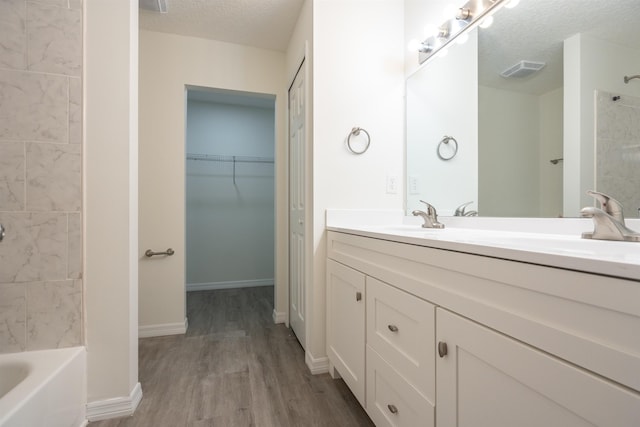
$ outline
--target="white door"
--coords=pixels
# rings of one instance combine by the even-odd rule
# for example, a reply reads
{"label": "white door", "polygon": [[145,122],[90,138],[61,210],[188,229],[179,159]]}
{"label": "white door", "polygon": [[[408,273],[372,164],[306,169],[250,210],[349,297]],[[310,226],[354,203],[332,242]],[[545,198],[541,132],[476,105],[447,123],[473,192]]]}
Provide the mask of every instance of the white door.
{"label": "white door", "polygon": [[305,120],[305,68],[303,62],[289,90],[289,229],[290,238],[289,261],[289,319],[290,325],[302,346],[306,349],[305,334],[305,318],[306,314],[305,299],[306,295],[305,286],[305,162],[306,155]]}
{"label": "white door", "polygon": [[640,425],[640,394],[632,391],[589,372],[459,316],[437,308],[436,323],[439,356],[436,363],[436,399],[437,403],[436,426],[481,427],[594,427],[628,427]]}

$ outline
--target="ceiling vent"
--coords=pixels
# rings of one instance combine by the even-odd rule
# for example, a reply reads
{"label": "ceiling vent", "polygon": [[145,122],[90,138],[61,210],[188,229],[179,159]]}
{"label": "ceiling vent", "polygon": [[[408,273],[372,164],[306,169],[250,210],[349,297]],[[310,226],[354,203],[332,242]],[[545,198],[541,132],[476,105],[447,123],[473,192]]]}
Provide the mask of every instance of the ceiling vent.
{"label": "ceiling vent", "polygon": [[526,77],[542,69],[547,63],[523,60],[503,71],[500,75],[506,78],[521,78]]}
{"label": "ceiling vent", "polygon": [[167,4],[167,0],[139,0],[139,8],[143,9],[157,12],[162,13],[168,13]]}

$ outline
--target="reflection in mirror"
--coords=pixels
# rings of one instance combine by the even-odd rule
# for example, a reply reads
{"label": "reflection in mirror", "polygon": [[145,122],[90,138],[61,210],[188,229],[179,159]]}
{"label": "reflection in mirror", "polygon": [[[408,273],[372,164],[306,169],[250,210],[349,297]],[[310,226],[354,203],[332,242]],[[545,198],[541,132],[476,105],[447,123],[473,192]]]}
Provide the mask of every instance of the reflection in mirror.
{"label": "reflection in mirror", "polygon": [[[594,204],[584,192],[595,188],[623,202],[627,217],[637,217],[640,201],[640,100],[640,79],[624,82],[624,76],[640,74],[640,10],[637,0],[522,0],[516,9],[502,9],[496,13],[493,27],[477,30],[477,37],[471,37],[467,44],[451,47],[448,57],[438,58],[422,67],[407,79],[407,211],[419,208],[417,200],[422,198],[435,205],[441,215],[452,215],[459,205],[474,200],[467,210],[476,210],[483,216],[555,217],[560,216],[577,216],[581,207]],[[460,146],[458,154],[448,162],[436,156],[436,145],[445,135],[455,136]],[[544,63],[540,70],[532,72],[533,63]],[[516,76],[506,77],[500,74],[508,70]]]}

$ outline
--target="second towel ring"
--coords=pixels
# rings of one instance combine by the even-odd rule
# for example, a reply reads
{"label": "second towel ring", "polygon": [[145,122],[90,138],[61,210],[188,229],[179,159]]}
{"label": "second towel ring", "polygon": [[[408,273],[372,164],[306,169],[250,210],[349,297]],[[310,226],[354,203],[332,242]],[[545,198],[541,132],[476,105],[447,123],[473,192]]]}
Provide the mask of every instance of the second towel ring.
{"label": "second towel ring", "polygon": [[[445,135],[442,140],[438,143],[437,150],[437,154],[440,159],[446,161],[451,159],[456,156],[458,149],[458,145],[457,141],[454,137]],[[443,156],[441,152],[443,145],[447,146],[451,141],[453,147],[453,153],[449,156]]]}
{"label": "second towel ring", "polygon": [[[365,153],[368,149],[370,145],[371,139],[369,133],[365,129],[358,127],[354,127],[349,134],[347,140],[347,146],[349,150],[354,154],[359,155]],[[360,135],[360,132],[364,132],[366,135],[366,144],[362,150],[358,151],[359,150],[354,150],[351,144],[351,140],[352,136],[356,136]]]}

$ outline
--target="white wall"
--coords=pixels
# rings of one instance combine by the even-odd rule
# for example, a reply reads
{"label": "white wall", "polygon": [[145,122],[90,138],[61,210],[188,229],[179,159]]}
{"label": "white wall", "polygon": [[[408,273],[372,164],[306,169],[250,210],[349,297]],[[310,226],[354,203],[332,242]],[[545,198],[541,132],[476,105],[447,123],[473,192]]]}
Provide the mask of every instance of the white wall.
{"label": "white wall", "polygon": [[479,105],[479,131],[480,145],[478,182],[480,190],[479,197],[479,214],[484,216],[521,217],[537,216],[539,209],[539,103],[538,96],[480,86]]}
{"label": "white wall", "polygon": [[640,96],[640,84],[625,84],[623,80],[624,75],[635,74],[640,67],[640,56],[637,51],[580,34],[565,40],[564,47],[564,185],[564,216],[579,216],[579,210],[585,206],[591,206],[595,203],[592,198],[584,193],[588,190],[595,188],[594,165],[594,121],[595,89],[625,95]]}
{"label": "white wall", "polygon": [[[188,289],[192,290],[221,287],[273,284],[274,272],[274,164],[237,162],[235,166],[231,163],[212,161],[186,160],[186,277]],[[187,111],[187,153],[227,156],[250,156],[274,160],[275,109],[189,100]]]}
{"label": "white wall", "polygon": [[[404,53],[403,2],[398,0],[365,1],[361,0],[315,0],[313,4],[313,233],[313,279],[309,292],[313,303],[307,315],[307,357],[318,358],[326,356],[325,341],[325,266],[326,262],[325,213],[326,208],[375,209],[402,209],[404,188],[400,185],[396,194],[386,194],[386,175],[395,175],[402,183],[404,132]],[[345,145],[348,134],[355,125],[365,129],[371,134],[371,146],[365,154],[359,156],[349,153]]]}
{"label": "white wall", "polygon": [[106,400],[121,397],[129,398],[138,382],[137,298],[138,294],[137,267],[138,252],[137,239],[137,147],[137,74],[138,12],[137,3],[123,0],[115,1],[85,1],[84,49],[85,53],[84,100],[85,119],[84,124],[84,195],[85,239],[84,243],[86,327],[86,338],[88,353],[88,415],[92,414],[92,406]]}
{"label": "white wall", "polygon": [[554,165],[549,160],[563,158],[563,89],[559,88],[539,96],[540,141],[539,146],[539,198],[540,202],[539,213],[541,217],[557,217],[562,215],[563,207],[563,172],[564,162],[562,161]]}
{"label": "white wall", "polygon": [[177,252],[174,256],[165,258],[142,259],[140,263],[140,324],[142,328],[166,325],[170,329],[184,323],[185,311],[185,85],[216,88],[275,95],[276,127],[276,216],[277,220],[275,250],[277,262],[275,271],[276,287],[276,311],[286,311],[286,256],[286,211],[286,155],[284,151],[286,142],[286,99],[284,53],[209,40],[145,31],[140,31],[140,248],[162,250],[171,247]]}
{"label": "white wall", "polygon": [[557,216],[562,213],[562,163],[553,166],[548,160],[562,156],[562,89],[557,89],[541,96],[480,86],[479,105],[479,130],[480,144],[479,167],[479,211],[482,216],[519,217]]}
{"label": "white wall", "polygon": [[[426,63],[407,80],[406,89],[406,150],[407,156],[406,165],[408,181],[417,181],[416,191],[407,182],[408,192],[406,206],[408,212],[426,207],[418,200],[424,200],[435,206],[441,215],[453,215],[455,208],[463,203],[474,201],[467,210],[478,210],[478,110],[478,58],[477,31],[473,30],[466,44],[453,46],[447,56]],[[451,160],[443,161],[437,155],[437,147],[444,136],[453,136],[459,145],[457,153]],[[452,156],[454,142],[441,146],[441,154],[446,157]]]}

